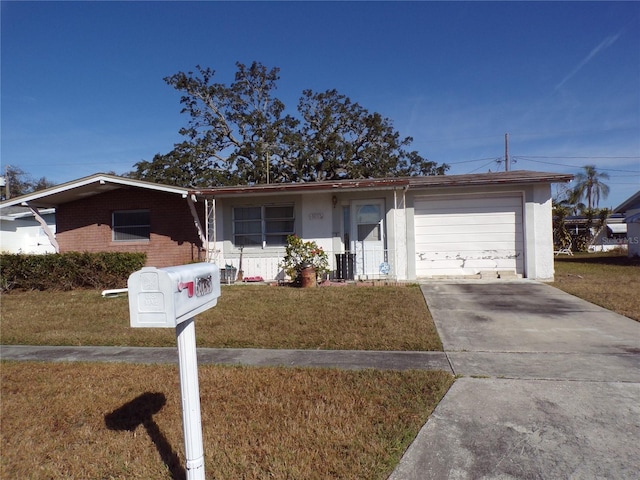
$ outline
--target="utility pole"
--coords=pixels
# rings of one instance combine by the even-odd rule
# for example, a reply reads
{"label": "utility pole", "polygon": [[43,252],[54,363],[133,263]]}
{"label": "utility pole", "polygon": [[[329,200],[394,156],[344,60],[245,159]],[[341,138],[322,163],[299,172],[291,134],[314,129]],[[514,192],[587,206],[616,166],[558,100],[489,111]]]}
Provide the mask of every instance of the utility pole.
{"label": "utility pole", "polygon": [[509,134],[505,132],[505,171],[509,171]]}
{"label": "utility pole", "polygon": [[266,183],[269,184],[270,182],[270,155],[268,150],[267,149],[266,158]]}
{"label": "utility pole", "polygon": [[8,200],[10,197],[10,188],[9,169],[10,165],[5,165],[5,174],[3,179],[4,181],[3,185],[5,188],[5,200]]}

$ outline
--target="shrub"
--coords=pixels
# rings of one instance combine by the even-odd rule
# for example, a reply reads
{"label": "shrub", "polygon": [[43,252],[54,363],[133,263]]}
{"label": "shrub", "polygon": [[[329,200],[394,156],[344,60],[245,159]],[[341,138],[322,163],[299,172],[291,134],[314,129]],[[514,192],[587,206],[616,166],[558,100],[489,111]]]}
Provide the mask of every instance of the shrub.
{"label": "shrub", "polygon": [[320,275],[329,271],[328,266],[328,258],[326,252],[313,241],[305,241],[295,235],[288,235],[284,259],[281,265],[287,275],[294,279],[298,278],[303,268],[310,266],[314,267],[316,271],[316,275]]}
{"label": "shrub", "polygon": [[144,266],[146,259],[146,253],[129,253],[111,252],[92,253],[71,252],[62,254],[29,255],[21,254],[0,254],[0,290],[5,292],[13,289],[30,290],[71,290],[75,288],[92,288],[97,289],[125,287],[129,275]]}

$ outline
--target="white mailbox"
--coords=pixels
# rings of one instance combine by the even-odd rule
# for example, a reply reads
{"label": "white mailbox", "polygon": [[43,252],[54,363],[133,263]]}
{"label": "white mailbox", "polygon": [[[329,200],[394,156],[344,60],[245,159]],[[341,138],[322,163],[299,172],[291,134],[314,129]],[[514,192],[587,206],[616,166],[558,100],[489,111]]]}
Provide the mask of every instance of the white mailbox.
{"label": "white mailbox", "polygon": [[219,269],[216,265],[208,263],[197,263],[179,266],[162,268],[146,267],[131,274],[128,280],[128,290],[131,327],[163,328],[174,328],[181,322],[190,318],[216,305],[220,294],[220,276]]}

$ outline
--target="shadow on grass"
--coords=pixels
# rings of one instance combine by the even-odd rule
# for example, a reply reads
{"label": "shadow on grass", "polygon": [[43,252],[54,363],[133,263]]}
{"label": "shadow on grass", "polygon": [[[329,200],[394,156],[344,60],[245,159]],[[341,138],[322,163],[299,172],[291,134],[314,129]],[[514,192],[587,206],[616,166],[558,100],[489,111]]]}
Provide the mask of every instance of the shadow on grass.
{"label": "shadow on grass", "polygon": [[119,431],[134,431],[139,425],[143,425],[158,451],[163,461],[171,473],[173,480],[186,480],[186,470],[181,464],[178,456],[152,417],[162,409],[166,402],[166,396],[161,393],[146,392],[105,416],[105,424],[108,429]]}
{"label": "shadow on grass", "polygon": [[597,265],[633,266],[640,266],[640,257],[636,256],[632,257],[615,255],[597,254],[579,254],[572,257],[556,257],[555,260],[562,263],[577,263]]}

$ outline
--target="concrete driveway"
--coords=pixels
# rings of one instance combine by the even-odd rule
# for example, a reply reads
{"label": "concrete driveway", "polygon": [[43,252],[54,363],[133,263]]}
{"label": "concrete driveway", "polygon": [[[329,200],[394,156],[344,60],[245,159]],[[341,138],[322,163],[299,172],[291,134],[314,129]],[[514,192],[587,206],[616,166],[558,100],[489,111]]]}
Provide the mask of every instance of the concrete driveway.
{"label": "concrete driveway", "polygon": [[640,479],[640,323],[591,304],[546,285],[530,281],[481,283],[474,282],[428,283],[422,289],[443,342],[445,351],[454,373],[464,376],[456,381],[405,455],[389,480],[440,479]]}

